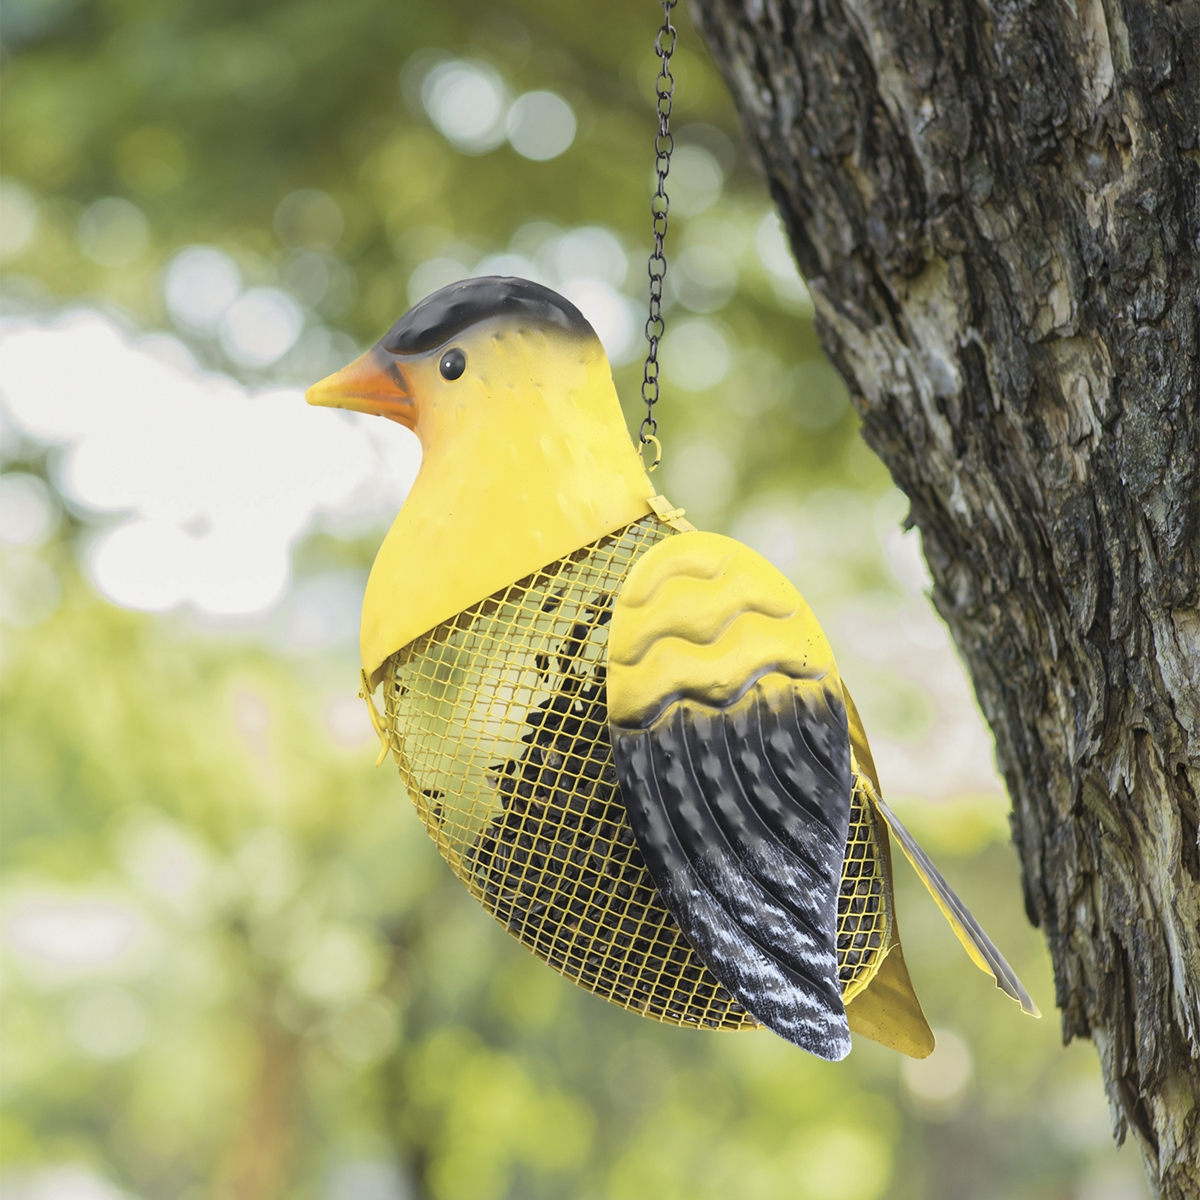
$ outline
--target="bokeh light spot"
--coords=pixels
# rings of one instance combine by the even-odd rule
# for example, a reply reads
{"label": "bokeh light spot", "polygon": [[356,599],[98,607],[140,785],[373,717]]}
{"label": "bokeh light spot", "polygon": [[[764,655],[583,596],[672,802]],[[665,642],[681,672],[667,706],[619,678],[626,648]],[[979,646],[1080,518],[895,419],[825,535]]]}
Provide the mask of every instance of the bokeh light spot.
{"label": "bokeh light spot", "polygon": [[143,1007],[127,989],[109,986],[97,989],[86,994],[72,1005],[67,1023],[72,1037],[88,1056],[99,1059],[117,1059],[126,1057],[135,1052],[145,1040],[148,1024]]}
{"label": "bokeh light spot", "polygon": [[12,1174],[6,1171],[4,1181],[4,1195],[6,1200],[12,1195],[12,1200],[130,1200],[129,1195],[89,1168],[73,1165],[55,1165],[28,1173]]}
{"label": "bokeh light spot", "polygon": [[862,1127],[837,1125],[811,1130],[803,1137],[794,1175],[796,1190],[801,1200],[877,1200],[886,1190],[891,1174],[891,1154],[889,1148],[875,1131]]}
{"label": "bokeh light spot", "polygon": [[[712,207],[720,196],[724,181],[724,173],[716,157],[703,147],[694,145],[680,145],[673,154],[667,185],[671,201],[672,213],[685,217],[697,216]],[[653,187],[657,187],[657,178],[653,179]]]}
{"label": "bokeh light spot", "polygon": [[144,920],[137,910],[118,901],[91,897],[68,898],[31,896],[16,903],[4,918],[4,934],[10,948],[20,959],[73,972],[89,972],[111,967],[126,957],[133,949],[144,928]]}
{"label": "bokeh light spot", "polygon": [[685,308],[698,313],[710,313],[723,308],[732,298],[737,288],[738,272],[731,256],[717,245],[694,245],[684,250],[667,276],[667,282],[673,294]]}
{"label": "bokeh light spot", "polygon": [[562,155],[574,141],[577,125],[573,109],[561,96],[549,91],[531,91],[517,98],[508,112],[506,128],[509,141],[518,154],[533,161],[546,161]]}
{"label": "bokeh light spot", "polygon": [[39,477],[19,472],[10,472],[0,477],[0,542],[6,545],[35,548],[43,544],[56,528],[60,518],[59,505],[49,487]]}
{"label": "bokeh light spot", "polygon": [[277,288],[255,288],[240,296],[222,315],[219,332],[222,347],[231,360],[242,366],[261,368],[272,364],[284,355],[296,341],[303,327],[303,317],[298,305],[289,294]]}
{"label": "bokeh light spot", "polygon": [[331,250],[341,238],[344,228],[344,216],[338,203],[325,192],[315,189],[300,189],[289,194],[278,204],[274,216],[274,228],[281,242],[287,247],[312,247]]}
{"label": "bokeh light spot", "polygon": [[471,269],[459,259],[446,256],[438,256],[427,260],[414,269],[408,280],[407,295],[410,305],[414,305],[441,288],[471,276]]}
{"label": "bokeh light spot", "polygon": [[337,1164],[330,1169],[327,1179],[325,1195],[327,1200],[410,1200],[412,1192],[405,1177],[393,1162],[380,1159],[351,1159]]}
{"label": "bokeh light spot", "polygon": [[119,197],[108,197],[92,203],[79,218],[77,233],[80,248],[86,257],[99,265],[110,268],[122,267],[138,259],[145,249],[149,239],[149,225],[141,210],[131,202]]}
{"label": "bokeh light spot", "polygon": [[424,78],[421,89],[422,103],[434,126],[459,149],[467,153],[483,153],[496,147],[506,136],[507,93],[502,79],[490,66],[474,60],[449,60],[433,67]]}
{"label": "bokeh light spot", "polygon": [[755,232],[755,246],[760,262],[766,271],[777,300],[784,309],[799,315],[812,315],[813,303],[807,287],[799,272],[781,219],[775,209],[769,209],[761,219]]}
{"label": "bokeh light spot", "polygon": [[960,1108],[972,1079],[973,1061],[970,1049],[962,1037],[950,1030],[935,1028],[936,1047],[928,1057],[923,1059],[903,1058],[900,1064],[902,1081],[907,1097],[920,1114],[934,1120],[948,1120]]}
{"label": "bokeh light spot", "polygon": [[630,301],[605,282],[595,279],[579,279],[563,284],[562,293],[578,307],[597,334],[612,365],[618,366],[630,360],[637,348],[637,311]]}
{"label": "bokeh light spot", "polygon": [[629,260],[621,241],[612,231],[599,226],[585,226],[573,229],[563,234],[555,241],[553,257],[559,278],[565,282],[581,278],[598,279],[614,287],[621,287],[629,273]]}
{"label": "bokeh light spot", "polygon": [[223,315],[239,296],[242,288],[241,272],[231,257],[213,247],[193,246],[185,249],[172,258],[163,272],[163,291],[168,310],[179,328],[202,335],[214,333]]}
{"label": "bokeh light spot", "polygon": [[361,930],[347,925],[329,924],[313,931],[303,948],[293,968],[292,980],[297,990],[317,1003],[338,1006],[357,1000],[368,991],[378,974],[379,956],[376,946]]}
{"label": "bokeh light spot", "polygon": [[665,459],[663,467],[672,500],[686,508],[690,514],[698,519],[719,513],[732,497],[736,481],[736,472],[728,454],[721,447],[706,439],[681,440],[671,447],[671,452]]}
{"label": "bokeh light spot", "polygon": [[352,749],[375,742],[377,737],[364,702],[354,693],[333,698],[326,705],[324,711],[324,723],[334,743],[341,748]]}
{"label": "bokeh light spot", "polygon": [[13,179],[0,180],[0,260],[6,260],[20,255],[32,241],[37,226],[37,205],[32,193],[24,185]]}
{"label": "bokeh light spot", "polygon": [[375,995],[337,1015],[329,1032],[329,1042],[336,1055],[349,1065],[361,1066],[380,1060],[392,1049],[398,1039],[399,1027],[396,1006],[386,997]]}
{"label": "bokeh light spot", "polygon": [[691,319],[668,327],[662,346],[662,361],[667,381],[686,391],[697,392],[704,391],[717,385],[727,376],[732,364],[732,352],[726,337],[720,328],[712,322],[701,319]]}

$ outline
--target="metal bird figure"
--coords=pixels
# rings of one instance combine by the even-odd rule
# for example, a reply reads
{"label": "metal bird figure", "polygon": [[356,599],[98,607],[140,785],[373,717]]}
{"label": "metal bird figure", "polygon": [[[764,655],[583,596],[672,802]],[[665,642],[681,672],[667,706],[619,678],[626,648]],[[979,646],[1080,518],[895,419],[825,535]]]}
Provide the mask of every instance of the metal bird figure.
{"label": "metal bird figure", "polygon": [[[376,559],[366,590],[362,622],[363,694],[383,743],[439,851],[483,906],[536,955],[584,988],[650,1018],[686,1026],[732,1029],[767,1027],[811,1053],[835,1061],[849,1053],[851,1030],[918,1058],[932,1051],[933,1039],[907,973],[894,914],[890,830],[975,962],[1030,1014],[1038,1011],[1010,967],[883,800],[865,732],[821,628],[796,588],[761,556],[731,538],[696,531],[653,487],[627,431],[602,346],[582,314],[562,296],[527,280],[484,277],[449,286],[419,303],[361,358],[309,390],[308,402],[385,416],[415,431],[424,449],[420,472]],[[383,684],[382,713],[372,700]]]}

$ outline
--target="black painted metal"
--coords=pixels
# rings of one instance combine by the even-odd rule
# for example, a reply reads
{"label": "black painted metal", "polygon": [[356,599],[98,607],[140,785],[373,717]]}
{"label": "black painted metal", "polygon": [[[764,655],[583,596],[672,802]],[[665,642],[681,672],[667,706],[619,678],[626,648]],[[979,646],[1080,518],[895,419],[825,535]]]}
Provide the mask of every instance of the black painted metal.
{"label": "black painted metal", "polygon": [[385,350],[398,355],[422,353],[441,347],[466,329],[484,319],[505,315],[526,319],[536,325],[556,328],[582,336],[595,337],[595,333],[580,311],[560,294],[542,285],[522,278],[489,276],[460,281],[436,291],[409,310],[379,342]]}
{"label": "black painted metal", "polygon": [[838,1061],[850,1052],[850,1038],[839,984],[836,933],[839,888],[849,824],[851,785],[850,748],[844,705],[819,685],[763,682],[723,711],[690,702],[679,702],[649,729],[610,728],[615,761],[632,829],[665,903],[710,969],[755,1017],[785,1039],[822,1058]]}

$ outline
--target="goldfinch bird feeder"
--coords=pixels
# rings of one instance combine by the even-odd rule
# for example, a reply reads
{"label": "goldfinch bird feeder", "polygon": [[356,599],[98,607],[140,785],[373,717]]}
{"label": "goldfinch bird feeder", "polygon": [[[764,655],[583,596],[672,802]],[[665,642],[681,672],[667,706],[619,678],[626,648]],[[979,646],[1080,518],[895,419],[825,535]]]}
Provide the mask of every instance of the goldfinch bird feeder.
{"label": "goldfinch bird feeder", "polygon": [[645,1017],[681,1026],[730,1030],[766,1027],[823,1059],[844,1058],[852,1030],[912,1056],[925,1057],[935,1044],[905,965],[894,908],[889,834],[895,837],[970,955],[1029,1014],[1038,1011],[1008,964],[885,802],[864,729],[820,626],[794,586],[759,554],[730,538],[697,531],[654,487],[638,450],[660,454],[655,416],[667,210],[673,0],[661,0],[667,17],[656,44],[661,61],[648,356],[642,387],[647,410],[636,447],[627,431],[603,346],[579,310],[552,290],[521,278],[479,278],[452,285],[421,301],[360,359],[309,390],[308,401],[384,416],[414,430],[424,450],[419,474],[376,559],[367,587],[361,629],[363,695],[382,743],[438,851],[483,907],[531,951],[577,985]]}
{"label": "goldfinch bird feeder", "polygon": [[696,531],[654,488],[624,423],[603,347],[580,311],[548,288],[517,278],[480,278],[453,285],[422,301],[362,358],[310,390],[308,401],[386,416],[417,432],[425,455],[416,481],[377,557],[368,583],[362,621],[363,685],[375,726],[438,850],[480,903],[529,949],[575,983],[644,1016],[680,1025],[729,1030],[765,1026],[816,1055],[837,1060],[849,1052],[851,1029],[914,1056],[928,1054],[934,1043],[904,964],[893,904],[889,832],[896,838],[975,962],[1028,1012],[1037,1012],[1014,973],[884,801],[862,724],[817,621],[793,585],[756,552],[730,538]]}

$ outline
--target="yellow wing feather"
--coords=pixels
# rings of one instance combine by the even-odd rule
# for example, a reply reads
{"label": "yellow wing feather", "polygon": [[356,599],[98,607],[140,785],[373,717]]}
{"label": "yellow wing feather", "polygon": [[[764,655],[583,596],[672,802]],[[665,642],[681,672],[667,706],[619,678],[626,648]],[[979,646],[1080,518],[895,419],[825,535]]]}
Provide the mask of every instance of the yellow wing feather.
{"label": "yellow wing feather", "polygon": [[1009,964],[920,846],[888,806],[877,795],[873,798],[877,809],[898,841],[905,855],[930,893],[968,954],[978,967],[993,978],[998,988],[1020,1004],[1023,1011],[1034,1017],[1040,1017],[1041,1013]]}
{"label": "yellow wing feather", "polygon": [[609,636],[609,718],[620,726],[645,727],[675,700],[689,699],[724,708],[768,674],[779,673],[792,679],[822,681],[840,696],[838,677],[831,648],[812,611],[792,584],[760,555],[733,539],[710,533],[691,533],[663,542],[636,564],[621,593]]}

